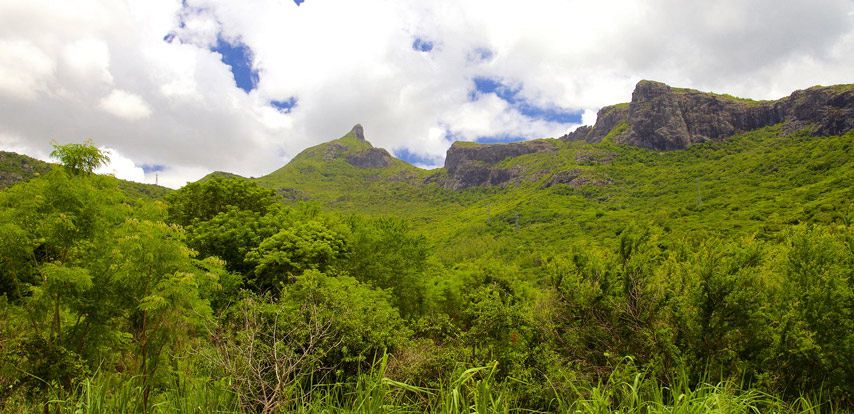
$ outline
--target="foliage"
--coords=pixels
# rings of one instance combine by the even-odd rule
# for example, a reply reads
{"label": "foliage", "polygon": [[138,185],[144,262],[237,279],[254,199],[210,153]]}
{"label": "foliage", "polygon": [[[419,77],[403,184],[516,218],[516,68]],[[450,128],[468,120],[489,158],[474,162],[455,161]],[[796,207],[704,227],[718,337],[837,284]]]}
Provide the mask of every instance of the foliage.
{"label": "foliage", "polygon": [[281,285],[309,270],[317,270],[321,272],[334,271],[335,265],[349,255],[349,250],[345,237],[334,229],[328,227],[318,221],[309,221],[296,225],[292,228],[285,228],[261,242],[258,247],[248,252],[245,258],[255,266],[254,277],[251,282],[256,289],[263,292],[277,292]]}
{"label": "foliage", "polygon": [[76,175],[82,174],[86,175],[90,174],[99,167],[107,165],[110,159],[107,153],[98,149],[90,139],[81,144],[66,144],[62,145],[55,143],[53,145],[53,150],[50,155],[53,158],[58,159],[70,173]]}
{"label": "foliage", "polygon": [[[353,135],[307,150],[278,172],[255,181],[219,174],[174,192],[161,202],[125,189],[116,179],[58,167],[0,193],[0,411],[149,412],[719,412],[846,412],[854,404],[849,385],[854,383],[854,251],[852,135],[816,138],[774,127],[665,154],[611,144],[553,141],[555,151],[509,158],[496,165],[522,174],[504,186],[452,190],[440,186],[444,171],[422,171],[396,161],[381,169],[352,166],[346,157],[372,147]],[[552,184],[550,174],[564,170],[584,179],[572,184]]]}
{"label": "foliage", "polygon": [[275,207],[277,199],[273,191],[263,188],[252,182],[241,178],[224,178],[216,177],[211,179],[188,184],[167,196],[169,221],[185,226],[192,224],[196,221],[208,221],[218,214],[227,211],[232,207],[242,210],[252,211],[263,214]]}
{"label": "foliage", "polygon": [[348,277],[333,277],[311,270],[296,278],[293,284],[286,286],[280,300],[267,301],[262,297],[250,296],[234,307],[221,336],[217,335],[215,364],[223,367],[228,377],[233,379],[232,387],[245,411],[274,412],[302,398],[301,391],[332,379],[340,381],[358,373],[362,367],[387,351],[391,351],[406,339],[406,329],[396,309],[391,306],[387,292],[374,290]]}
{"label": "foliage", "polygon": [[196,250],[201,257],[215,256],[225,260],[228,270],[245,275],[251,274],[254,270],[254,264],[246,260],[247,253],[259,246],[261,242],[279,232],[287,222],[282,216],[270,214],[266,215],[250,210],[241,210],[235,207],[231,207],[226,211],[222,212],[207,221],[198,221],[187,227],[188,239],[188,245]]}
{"label": "foliage", "polygon": [[352,252],[347,267],[348,272],[360,281],[382,289],[390,289],[393,294],[392,299],[396,307],[405,315],[415,315],[423,311],[426,305],[426,294],[429,265],[428,260],[431,253],[424,236],[412,232],[410,226],[402,221],[389,218],[367,220],[351,217],[349,221],[352,235],[351,245]]}

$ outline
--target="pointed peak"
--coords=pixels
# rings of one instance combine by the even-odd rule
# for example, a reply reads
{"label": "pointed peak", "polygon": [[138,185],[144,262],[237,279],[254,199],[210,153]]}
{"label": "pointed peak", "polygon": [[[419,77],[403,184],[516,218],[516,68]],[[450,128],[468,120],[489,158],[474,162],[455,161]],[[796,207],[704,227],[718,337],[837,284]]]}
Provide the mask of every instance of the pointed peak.
{"label": "pointed peak", "polygon": [[361,124],[357,124],[352,128],[351,132],[354,136],[360,140],[364,141],[365,139],[363,126]]}

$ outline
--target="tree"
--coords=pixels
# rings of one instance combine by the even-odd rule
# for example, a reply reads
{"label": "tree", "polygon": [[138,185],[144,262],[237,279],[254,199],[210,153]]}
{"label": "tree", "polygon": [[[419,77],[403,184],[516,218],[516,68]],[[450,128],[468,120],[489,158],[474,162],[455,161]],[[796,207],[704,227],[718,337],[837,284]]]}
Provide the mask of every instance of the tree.
{"label": "tree", "polygon": [[246,260],[246,254],[259,246],[262,241],[279,232],[284,226],[288,225],[288,220],[280,214],[271,214],[263,215],[257,212],[248,210],[242,210],[232,206],[226,211],[218,214],[210,220],[197,222],[187,227],[188,245],[197,251],[201,257],[215,256],[226,261],[227,270],[249,276],[254,269],[254,264]]}
{"label": "tree", "polygon": [[288,404],[300,399],[302,390],[313,390],[317,384],[339,382],[367,370],[371,362],[385,352],[391,352],[406,341],[410,334],[398,312],[390,303],[388,291],[378,290],[347,276],[332,277],[310,269],[283,288],[280,300],[270,300],[269,296],[250,295],[234,307],[213,339],[218,352],[214,356],[213,364],[224,371],[245,412],[265,413],[295,411]]}
{"label": "tree", "polygon": [[308,270],[317,270],[321,272],[331,271],[344,258],[348,257],[350,250],[344,234],[317,221],[309,221],[290,228],[284,229],[263,241],[259,246],[248,253],[246,257],[248,261],[255,264],[253,285],[260,291],[276,293],[284,283]]}
{"label": "tree", "polygon": [[348,263],[348,270],[351,275],[363,283],[369,283],[378,288],[392,290],[394,294],[394,303],[405,317],[413,316],[423,311],[427,284],[426,276],[429,254],[429,248],[425,237],[411,232],[409,227],[404,221],[386,218],[374,220],[364,220],[353,218],[349,222],[352,230],[352,254]]}
{"label": "tree", "polygon": [[126,324],[123,328],[133,339],[136,348],[134,353],[137,357],[137,370],[143,381],[143,409],[147,404],[148,397],[162,362],[182,340],[202,331],[204,324],[212,320],[212,311],[206,294],[217,288],[219,278],[222,273],[221,261],[213,258],[201,263],[193,258],[195,253],[182,243],[183,234],[181,228],[163,223],[144,220],[128,219],[117,232],[116,245],[110,256],[111,268],[118,298],[124,309],[123,315]]}
{"label": "tree", "polygon": [[111,231],[130,210],[125,204],[113,178],[92,175],[73,178],[67,169],[54,169],[50,173],[0,192],[0,288],[0,292],[21,309],[19,316],[27,328],[16,343],[18,360],[9,362],[15,364],[16,372],[25,373],[16,384],[22,389],[42,396],[46,388],[58,386],[60,393],[67,388],[89,368],[96,366],[98,361],[87,357],[85,350],[109,348],[111,338],[115,338],[109,327],[92,325],[112,303],[91,300],[93,296],[109,288],[95,282],[102,274],[91,271],[100,260],[96,246],[109,245]]}
{"label": "tree", "polygon": [[110,159],[107,153],[98,149],[91,140],[87,140],[80,144],[66,144],[62,145],[55,143],[52,144],[54,149],[50,155],[53,158],[58,159],[69,172],[73,175],[89,175],[97,168],[108,164]]}
{"label": "tree", "polygon": [[198,222],[208,221],[218,214],[225,212],[232,208],[259,213],[263,215],[273,210],[277,204],[277,197],[274,191],[261,187],[248,179],[240,178],[224,178],[216,177],[189,184],[167,196],[169,221],[185,226]]}

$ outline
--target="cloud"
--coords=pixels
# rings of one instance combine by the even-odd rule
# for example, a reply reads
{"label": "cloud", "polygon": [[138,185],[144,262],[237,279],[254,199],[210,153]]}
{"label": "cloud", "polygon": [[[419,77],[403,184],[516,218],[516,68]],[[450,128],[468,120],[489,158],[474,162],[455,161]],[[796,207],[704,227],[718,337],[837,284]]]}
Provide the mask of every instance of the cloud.
{"label": "cloud", "polygon": [[48,83],[55,69],[55,61],[35,45],[26,40],[18,39],[0,39],[0,88],[0,92],[19,98],[28,99],[33,99],[41,92],[45,92],[48,88]]}
{"label": "cloud", "polygon": [[64,47],[63,54],[64,63],[68,66],[70,73],[78,78],[75,80],[84,82],[89,81],[101,82],[105,84],[113,84],[113,77],[109,70],[109,50],[107,44],[103,41],[96,39],[82,39],[71,43]]}
{"label": "cloud", "polygon": [[[144,2],[30,0],[0,3],[0,143],[32,154],[45,153],[51,140],[76,143],[88,136],[138,165],[162,165],[159,182],[177,186],[217,169],[255,177],[273,171],[304,148],[343,135],[354,123],[363,123],[370,141],[423,165],[439,165],[453,139],[560,136],[580,123],[590,124],[601,105],[628,101],[635,83],[641,78],[760,99],[779,97],[814,84],[850,83],[854,56],[854,3],[848,0],[827,0],[686,2],[671,0],[589,2],[577,0],[538,0],[514,2],[436,0],[428,2],[322,0],[298,3],[286,1],[167,0]],[[477,90],[477,79],[489,79],[504,87],[503,92]]]}
{"label": "cloud", "polygon": [[99,106],[104,111],[121,118],[132,121],[148,118],[152,112],[147,103],[139,96],[125,91],[116,89],[112,91],[109,95],[100,101]]}
{"label": "cloud", "polygon": [[95,172],[99,174],[109,174],[121,179],[139,182],[147,182],[145,172],[142,167],[136,166],[132,160],[122,155],[116,150],[104,147],[100,147],[101,151],[105,152],[109,156],[110,160],[108,165],[98,168]]}

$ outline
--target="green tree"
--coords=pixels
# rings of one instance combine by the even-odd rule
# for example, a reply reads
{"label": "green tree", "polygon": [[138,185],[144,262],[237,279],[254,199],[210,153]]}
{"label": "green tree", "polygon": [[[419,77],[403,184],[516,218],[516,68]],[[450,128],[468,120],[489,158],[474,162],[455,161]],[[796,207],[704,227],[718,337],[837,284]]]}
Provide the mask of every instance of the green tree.
{"label": "green tree", "polygon": [[284,288],[280,300],[270,300],[269,296],[252,295],[237,304],[223,321],[223,328],[213,341],[217,349],[215,364],[226,374],[245,411],[268,413],[297,410],[286,405],[301,397],[300,390],[324,388],[319,384],[341,384],[356,377],[358,373],[366,371],[374,360],[387,352],[391,353],[408,339],[409,332],[398,312],[390,303],[390,294],[386,291],[378,290],[347,276],[329,276],[314,270],[308,270]]}
{"label": "green tree", "polygon": [[256,212],[264,215],[278,206],[278,198],[274,191],[261,187],[248,179],[217,177],[188,184],[177,191],[170,193],[166,198],[169,205],[168,210],[168,218],[170,222],[186,226],[198,221],[207,221],[233,207],[239,210]]}
{"label": "green tree", "polygon": [[193,257],[195,253],[182,243],[182,229],[160,222],[130,219],[118,230],[114,248],[110,255],[117,294],[124,305],[125,329],[132,337],[135,345],[136,367],[143,380],[145,406],[162,361],[181,343],[183,338],[190,338],[202,332],[206,325],[212,321],[212,311],[205,293],[216,289],[222,266],[215,261],[206,264],[198,263]]}
{"label": "green tree", "polygon": [[[55,169],[47,174],[0,193],[0,260],[5,266],[1,270],[5,295],[20,307],[28,328],[19,343],[21,359],[15,367],[26,373],[18,385],[31,390],[40,390],[57,385],[68,388],[75,377],[83,374],[81,367],[97,365],[97,361],[85,359],[84,344],[97,348],[103,346],[101,331],[78,329],[89,322],[92,309],[104,310],[109,302],[93,306],[89,299],[93,293],[97,274],[91,270],[100,259],[94,246],[102,245],[110,239],[110,232],[130,210],[123,202],[114,178],[90,175],[75,177],[66,169]],[[29,381],[40,374],[39,381]]]}
{"label": "green tree", "polygon": [[297,276],[308,270],[316,270],[322,272],[334,272],[343,259],[349,257],[350,249],[345,234],[337,229],[316,221],[307,221],[282,230],[262,242],[258,247],[247,254],[246,260],[255,265],[254,276],[251,280],[252,285],[259,291],[277,294],[282,285]]}
{"label": "green tree", "polygon": [[87,140],[80,144],[66,144],[62,145],[55,143],[52,144],[54,149],[49,156],[59,160],[68,171],[74,175],[89,175],[97,168],[108,164],[110,160],[108,154],[98,149],[91,140]]}
{"label": "green tree", "polygon": [[784,254],[783,273],[785,277],[783,287],[782,323],[776,360],[778,372],[783,379],[785,388],[796,392],[806,390],[825,390],[837,399],[850,402],[854,396],[850,386],[854,381],[854,278],[854,226],[839,226],[834,228],[799,226],[790,230],[786,236]]}
{"label": "green tree", "polygon": [[263,241],[277,233],[284,227],[290,225],[290,220],[282,214],[271,213],[264,215],[258,212],[249,210],[242,210],[232,206],[226,211],[218,214],[209,220],[196,222],[186,228],[188,235],[188,245],[198,251],[200,257],[216,256],[224,260],[229,271],[237,272],[243,275],[251,275],[255,266],[252,262],[246,260],[246,255],[253,249],[257,248]]}
{"label": "green tree", "polygon": [[352,230],[351,246],[353,252],[348,262],[348,272],[360,281],[382,289],[392,289],[394,303],[406,317],[416,315],[424,311],[428,263],[430,252],[425,237],[411,232],[410,228],[404,221],[388,218],[373,220],[360,219],[353,217],[349,223]]}

